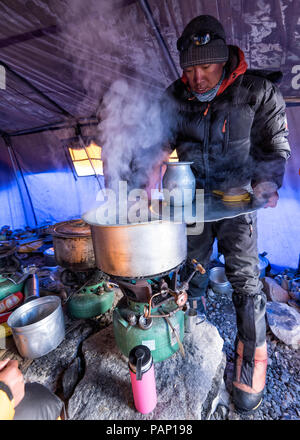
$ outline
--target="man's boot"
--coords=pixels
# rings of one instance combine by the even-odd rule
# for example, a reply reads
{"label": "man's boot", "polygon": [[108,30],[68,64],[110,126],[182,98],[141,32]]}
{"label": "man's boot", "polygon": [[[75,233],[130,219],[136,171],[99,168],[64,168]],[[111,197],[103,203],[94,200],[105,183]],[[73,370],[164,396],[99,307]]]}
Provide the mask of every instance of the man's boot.
{"label": "man's boot", "polygon": [[[243,359],[244,353],[244,344],[238,339],[236,351],[235,370],[233,385],[233,399],[236,410],[242,413],[247,413],[255,411],[261,404],[265,385],[268,356],[267,353],[267,345],[266,341],[262,346],[255,348],[254,359],[251,365],[245,365],[245,360]],[[251,382],[251,385],[247,385],[245,382]],[[249,372],[251,377],[249,379]]]}

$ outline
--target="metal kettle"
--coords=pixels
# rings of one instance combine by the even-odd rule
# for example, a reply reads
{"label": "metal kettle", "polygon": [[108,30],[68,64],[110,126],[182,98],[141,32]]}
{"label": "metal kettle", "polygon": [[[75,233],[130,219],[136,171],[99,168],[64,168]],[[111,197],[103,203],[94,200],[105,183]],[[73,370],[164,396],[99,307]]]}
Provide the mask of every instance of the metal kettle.
{"label": "metal kettle", "polygon": [[196,186],[195,177],[192,171],[191,166],[192,162],[163,162],[167,167],[164,175],[162,179],[162,187],[163,191],[164,199],[168,204],[175,206],[179,206],[188,205],[192,203],[195,196],[195,190]]}

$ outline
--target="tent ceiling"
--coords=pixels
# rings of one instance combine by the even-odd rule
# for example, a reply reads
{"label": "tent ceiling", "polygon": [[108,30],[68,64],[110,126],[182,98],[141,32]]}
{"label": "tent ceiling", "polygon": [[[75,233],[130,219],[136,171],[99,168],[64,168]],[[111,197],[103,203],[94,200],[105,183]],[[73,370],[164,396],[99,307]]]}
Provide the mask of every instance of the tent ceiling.
{"label": "tent ceiling", "polygon": [[[174,79],[174,75],[160,46],[154,31],[142,9],[142,2],[137,0],[90,0],[86,2],[79,0],[0,0],[1,25],[0,30],[0,61],[10,68],[6,70],[6,89],[0,91],[0,130],[9,134],[51,124],[62,123],[70,119],[89,118],[95,116],[102,98],[114,79],[122,78],[128,80],[135,78],[140,87],[149,87],[156,91],[162,90]],[[300,11],[300,1],[278,0],[246,2],[242,0],[165,0],[148,0],[155,21],[176,67],[180,72],[177,58],[176,41],[185,24],[196,15],[206,13],[214,15],[220,19],[224,25],[230,44],[237,44],[244,50],[250,66],[285,70],[288,83],[283,85],[284,96],[296,96],[298,91],[291,88],[291,68],[300,63],[300,37],[297,17]]]}

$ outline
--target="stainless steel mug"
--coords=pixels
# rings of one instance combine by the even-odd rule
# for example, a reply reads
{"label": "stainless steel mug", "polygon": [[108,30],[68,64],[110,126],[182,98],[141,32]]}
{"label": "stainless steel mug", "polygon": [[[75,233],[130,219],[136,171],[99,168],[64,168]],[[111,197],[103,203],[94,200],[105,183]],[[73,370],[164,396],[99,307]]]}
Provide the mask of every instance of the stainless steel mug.
{"label": "stainless steel mug", "polygon": [[206,318],[204,314],[203,317],[199,317],[197,313],[197,310],[192,308],[189,308],[185,313],[185,332],[187,333],[191,333],[195,330],[197,325],[205,321]]}

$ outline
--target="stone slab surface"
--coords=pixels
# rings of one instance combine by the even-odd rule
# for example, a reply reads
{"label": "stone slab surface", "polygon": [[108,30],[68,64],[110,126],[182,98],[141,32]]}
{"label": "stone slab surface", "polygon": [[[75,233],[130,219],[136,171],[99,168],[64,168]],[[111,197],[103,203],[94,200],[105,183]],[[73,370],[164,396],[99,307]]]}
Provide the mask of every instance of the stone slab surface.
{"label": "stone slab surface", "polygon": [[186,334],[183,341],[185,357],[179,351],[170,358],[162,362],[154,364],[158,401],[157,405],[153,412],[147,415],[143,415],[136,411],[134,405],[129,372],[127,364],[127,358],[121,354],[115,343],[112,325],[87,338],[81,346],[85,364],[85,373],[68,402],[68,415],[71,420],[183,420],[197,420],[206,419],[212,411],[212,406],[216,401],[222,387],[226,359],[223,350],[223,340],[214,326],[206,321],[198,326],[193,334]]}

